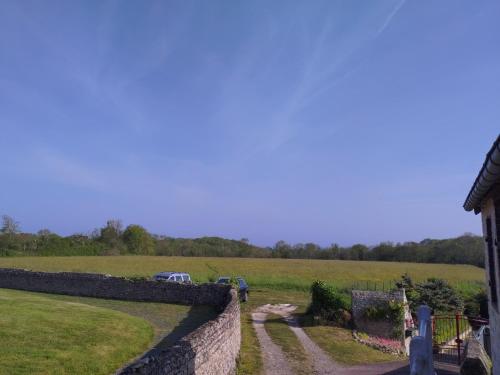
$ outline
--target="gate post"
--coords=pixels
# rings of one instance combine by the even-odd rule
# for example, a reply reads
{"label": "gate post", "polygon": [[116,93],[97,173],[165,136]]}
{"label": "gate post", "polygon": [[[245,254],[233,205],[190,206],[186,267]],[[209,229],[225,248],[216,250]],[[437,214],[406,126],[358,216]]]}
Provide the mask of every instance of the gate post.
{"label": "gate post", "polygon": [[410,345],[410,375],[435,375],[433,363],[432,342],[432,335],[433,333],[431,315],[431,310],[427,305],[423,305],[418,308],[417,316],[418,314],[418,336],[412,338]]}
{"label": "gate post", "polygon": [[462,341],[460,335],[461,337],[460,328],[460,314],[457,313],[455,316],[456,328],[456,339],[455,341],[457,345],[457,359],[458,363],[456,364],[460,365],[461,363],[461,345]]}

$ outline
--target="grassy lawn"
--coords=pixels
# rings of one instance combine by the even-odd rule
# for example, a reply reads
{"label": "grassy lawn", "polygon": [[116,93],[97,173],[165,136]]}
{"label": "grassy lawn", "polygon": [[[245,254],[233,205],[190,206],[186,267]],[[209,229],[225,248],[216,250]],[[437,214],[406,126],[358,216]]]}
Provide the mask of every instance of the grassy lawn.
{"label": "grassy lawn", "polygon": [[142,319],[117,311],[71,301],[58,301],[40,294],[0,289],[0,373],[6,375],[31,374],[109,374],[146,350],[153,340],[154,330],[149,323]]}
{"label": "grassy lawn", "polygon": [[49,373],[66,374],[109,374],[152,346],[167,347],[208,320],[217,315],[213,308],[204,306],[195,307],[160,303],[147,303],[87,298],[37,293],[0,289],[0,374],[45,374]]}
{"label": "grassy lawn", "polygon": [[314,341],[337,362],[346,365],[352,365],[394,361],[402,358],[387,354],[359,343],[354,340],[352,336],[351,330],[337,327],[325,326],[306,326],[302,327],[313,341]]}
{"label": "grassy lawn", "polygon": [[46,297],[58,301],[64,301],[74,303],[79,303],[119,311],[145,320],[152,326],[154,333],[154,339],[152,344],[160,348],[168,347],[184,336],[197,328],[210,319],[215,318],[217,314],[214,308],[209,306],[189,306],[173,304],[141,302],[137,302],[80,297],[76,297],[60,295],[42,294]]}
{"label": "grassy lawn", "polygon": [[[416,281],[432,277],[438,277],[446,279],[455,285],[462,283],[465,288],[475,288],[483,281],[485,271],[477,267],[462,265],[425,264],[412,263],[343,261],[225,258],[163,257],[147,256],[112,256],[108,257],[34,257],[0,258],[0,267],[12,267],[46,271],[65,271],[107,273],[122,276],[150,276],[159,271],[173,270],[189,272],[196,282],[206,282],[214,279],[221,275],[235,276],[240,275],[246,277],[251,289],[250,300],[241,306],[242,344],[238,366],[238,375],[258,375],[262,373],[262,360],[256,335],[252,326],[250,312],[258,306],[269,303],[291,303],[299,306],[298,313],[303,313],[309,302],[309,295],[308,291],[312,281],[319,279],[341,286],[351,286],[354,282],[376,281],[380,282],[398,279],[403,273],[407,273]],[[337,361],[346,364],[377,362],[394,360],[394,357],[369,348],[353,341],[350,331],[329,327],[305,327],[307,334]],[[157,337],[161,336],[162,329],[170,330],[183,314],[196,318],[187,320],[195,327],[203,322],[203,317],[211,312],[190,310],[189,314],[180,307],[178,311],[170,311],[170,315],[180,314],[170,322],[163,318],[160,310],[170,305],[152,304],[146,313],[143,308],[131,307],[128,302],[95,300],[84,302],[96,306],[110,308],[143,318],[149,321]],[[273,325],[274,329],[283,331],[284,325]],[[70,297],[56,296],[61,301]]]}
{"label": "grassy lawn", "polygon": [[281,316],[272,314],[268,314],[267,319],[264,325],[266,330],[273,342],[281,348],[286,356],[296,375],[306,375],[314,373],[313,365],[297,336],[291,330]]}
{"label": "grassy lawn", "polygon": [[350,286],[356,282],[389,282],[400,277],[405,271],[415,280],[421,280],[431,277],[442,277],[454,284],[461,282],[484,282],[484,270],[477,267],[466,265],[421,264],[415,263],[346,261],[334,260],[257,259],[245,258],[205,258],[183,257],[133,256],[101,257],[32,257],[0,258],[0,267],[8,267],[23,268],[44,271],[68,271],[106,273],[125,276],[151,276],[158,271],[175,270],[189,272],[195,281],[204,282],[222,275],[234,276],[239,275],[244,276],[252,287],[308,291],[312,281],[319,279],[342,286]]}

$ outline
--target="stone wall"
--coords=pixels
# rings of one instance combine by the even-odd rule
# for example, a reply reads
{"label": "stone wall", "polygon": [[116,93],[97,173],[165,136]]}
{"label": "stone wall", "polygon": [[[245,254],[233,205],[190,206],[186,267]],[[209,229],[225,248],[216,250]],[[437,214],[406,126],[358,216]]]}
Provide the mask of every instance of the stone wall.
{"label": "stone wall", "polygon": [[183,375],[193,374],[216,375],[231,374],[235,373],[236,361],[239,352],[241,339],[240,326],[240,308],[236,291],[232,289],[228,295],[229,300],[223,311],[217,318],[206,323],[180,340],[176,345],[163,351],[152,350],[140,359],[117,374],[122,375],[143,375],[178,374]]}
{"label": "stone wall", "polygon": [[79,296],[136,301],[174,303],[190,305],[201,305],[224,306],[230,286],[226,285],[206,284],[202,285],[161,282],[150,280],[136,280],[97,274],[63,272],[55,273],[36,272],[17,269],[0,269],[0,288],[18,289],[22,290]]}
{"label": "stone wall", "polygon": [[366,291],[352,290],[352,315],[354,324],[357,330],[374,336],[390,338],[394,338],[396,332],[400,329],[401,337],[404,337],[404,323],[399,327],[395,327],[393,322],[384,321],[384,320],[377,321],[366,319],[364,315],[365,310],[369,307],[387,303],[388,301],[393,300],[403,303],[406,301],[403,289],[392,292],[370,291]]}
{"label": "stone wall", "polygon": [[152,349],[141,358],[124,369],[118,371],[119,375],[140,374],[183,374],[187,375],[196,374],[204,375],[219,374],[234,374],[241,341],[240,322],[240,309],[237,292],[228,285],[205,284],[199,285],[183,284],[142,280],[131,280],[124,278],[95,274],[73,273],[49,273],[12,269],[0,269],[0,288],[5,288],[79,296],[136,301],[175,303],[191,305],[213,305],[219,310],[220,314],[183,338],[175,345],[165,350]]}

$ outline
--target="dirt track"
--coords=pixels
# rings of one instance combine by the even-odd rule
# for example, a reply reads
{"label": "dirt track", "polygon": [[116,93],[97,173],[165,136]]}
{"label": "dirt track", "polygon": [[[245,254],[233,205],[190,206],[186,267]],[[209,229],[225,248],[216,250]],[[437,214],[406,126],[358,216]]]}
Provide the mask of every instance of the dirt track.
{"label": "dirt track", "polygon": [[307,335],[299,325],[292,313],[298,307],[288,304],[271,305],[269,304],[258,307],[252,314],[253,324],[256,330],[261,349],[263,356],[265,375],[285,375],[294,374],[286,357],[279,346],[273,343],[271,339],[265,330],[264,323],[268,314],[274,314],[282,316],[289,325],[290,329],[295,333],[313,363],[315,375],[379,375],[383,374],[397,375],[408,374],[407,361],[403,361],[369,365],[346,367],[337,363],[316,344]]}

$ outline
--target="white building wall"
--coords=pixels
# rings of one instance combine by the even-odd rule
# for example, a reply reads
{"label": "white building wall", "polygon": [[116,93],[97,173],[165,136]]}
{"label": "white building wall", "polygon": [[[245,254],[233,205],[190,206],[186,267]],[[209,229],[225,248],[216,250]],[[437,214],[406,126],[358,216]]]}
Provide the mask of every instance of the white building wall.
{"label": "white building wall", "polygon": [[495,216],[494,203],[492,199],[488,199],[481,208],[482,218],[483,234],[485,238],[487,233],[486,226],[486,218],[491,218],[494,250],[495,255],[493,261],[488,258],[487,244],[485,241],[485,262],[486,278],[489,300],[489,317],[491,332],[491,344],[493,368],[493,375],[500,375],[500,300],[498,303],[498,307],[496,308],[492,305],[491,290],[489,287],[489,271],[488,262],[492,261],[495,262],[497,289],[497,294],[500,294],[500,261],[498,258],[498,248],[500,245],[500,238],[496,238],[497,229],[496,228],[500,223],[495,223]]}

